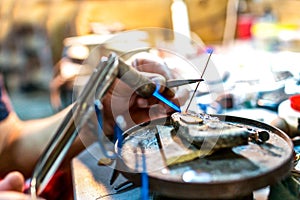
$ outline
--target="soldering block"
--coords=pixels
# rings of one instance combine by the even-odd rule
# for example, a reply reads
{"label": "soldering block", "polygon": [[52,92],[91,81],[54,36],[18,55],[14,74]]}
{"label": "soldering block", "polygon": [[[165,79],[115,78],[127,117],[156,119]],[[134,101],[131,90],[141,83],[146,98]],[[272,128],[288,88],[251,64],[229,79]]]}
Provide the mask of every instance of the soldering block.
{"label": "soldering block", "polygon": [[245,128],[233,125],[220,120],[219,118],[207,114],[185,113],[180,113],[176,112],[171,115],[171,123],[175,129],[174,134],[178,135],[180,139],[187,141],[188,144],[192,144],[200,149],[207,149],[216,150],[224,148],[229,148],[241,145],[244,145],[248,143],[248,139],[250,134],[248,130]]}

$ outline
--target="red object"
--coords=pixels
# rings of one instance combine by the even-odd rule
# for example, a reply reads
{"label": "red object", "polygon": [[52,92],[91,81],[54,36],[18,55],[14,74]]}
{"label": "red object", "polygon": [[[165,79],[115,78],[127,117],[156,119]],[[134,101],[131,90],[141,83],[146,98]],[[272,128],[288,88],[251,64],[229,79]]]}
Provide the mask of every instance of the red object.
{"label": "red object", "polygon": [[238,39],[250,39],[252,36],[251,30],[253,22],[253,17],[249,15],[243,14],[245,15],[241,15],[238,17],[237,26],[237,35],[236,35]]}
{"label": "red object", "polygon": [[73,191],[72,190],[72,181],[69,176],[68,172],[63,170],[58,170],[53,176],[40,196],[48,200],[69,200],[74,199],[72,195]]}
{"label": "red object", "polygon": [[[47,185],[39,196],[45,199],[50,200],[72,200],[74,199],[73,194],[73,190],[72,179],[69,170],[58,170],[52,177]],[[30,179],[27,179],[25,183],[23,192],[26,194],[30,194]]]}
{"label": "red object", "polygon": [[300,112],[300,95],[297,95],[290,97],[291,107],[295,110]]}

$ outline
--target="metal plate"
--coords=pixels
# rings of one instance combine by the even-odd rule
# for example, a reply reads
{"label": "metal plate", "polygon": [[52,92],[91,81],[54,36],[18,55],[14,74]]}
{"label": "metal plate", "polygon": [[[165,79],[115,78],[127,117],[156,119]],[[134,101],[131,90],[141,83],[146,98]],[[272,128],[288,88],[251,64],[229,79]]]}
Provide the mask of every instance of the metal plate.
{"label": "metal plate", "polygon": [[[140,146],[142,144],[143,151],[145,156],[150,188],[151,190],[166,196],[189,199],[189,198],[206,199],[226,199],[246,196],[250,194],[255,190],[259,189],[277,182],[289,174],[292,167],[293,159],[293,144],[287,135],[278,129],[269,125],[253,120],[238,117],[219,115],[214,115],[221,120],[250,128],[269,131],[271,137],[266,143],[260,144],[249,142],[248,144],[227,149],[219,150],[211,155],[202,157],[183,163],[171,166],[167,166],[166,161],[171,157],[185,154],[191,151],[177,136],[171,133],[173,128],[170,124],[170,118],[164,118],[141,124],[126,131],[123,136],[122,147],[118,161],[119,170],[129,179],[140,185],[140,178],[139,173],[142,172],[142,152]],[[157,137],[157,131],[159,132],[162,148],[159,148]]]}

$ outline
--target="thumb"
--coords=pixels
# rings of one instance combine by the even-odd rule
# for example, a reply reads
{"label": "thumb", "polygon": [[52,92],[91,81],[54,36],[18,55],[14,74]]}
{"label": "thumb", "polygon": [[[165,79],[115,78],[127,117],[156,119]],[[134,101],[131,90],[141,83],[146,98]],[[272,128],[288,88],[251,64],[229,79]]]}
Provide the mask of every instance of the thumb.
{"label": "thumb", "polygon": [[165,77],[159,74],[153,73],[144,72],[140,72],[142,75],[147,77],[158,86],[160,87],[159,90],[159,92],[163,92],[165,88],[166,82],[166,81]]}
{"label": "thumb", "polygon": [[18,192],[8,191],[0,191],[0,200],[45,200],[41,198],[33,198],[29,195]]}
{"label": "thumb", "polygon": [[11,172],[7,175],[5,176],[3,180],[0,181],[0,191],[7,191],[5,190],[17,191],[22,192],[23,191],[24,183],[24,179],[23,175],[19,172],[15,171],[16,172]]}

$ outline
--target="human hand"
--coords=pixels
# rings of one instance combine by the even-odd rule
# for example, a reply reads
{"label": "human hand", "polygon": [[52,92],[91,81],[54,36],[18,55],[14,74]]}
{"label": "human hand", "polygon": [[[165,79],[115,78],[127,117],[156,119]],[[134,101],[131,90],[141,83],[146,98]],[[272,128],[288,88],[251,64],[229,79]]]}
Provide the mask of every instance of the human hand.
{"label": "human hand", "polygon": [[11,191],[0,191],[0,200],[44,200],[44,199],[39,197],[37,198],[30,197],[32,196],[30,195],[19,192]]}
{"label": "human hand", "polygon": [[[0,181],[0,200],[28,200],[32,199],[30,195],[22,193],[23,192],[24,182],[24,178],[22,174],[18,172],[14,171],[16,172],[11,172],[4,177],[5,178]],[[41,200],[40,198],[37,199]]]}
{"label": "human hand", "polygon": [[23,190],[24,182],[24,178],[22,174],[16,171],[12,172],[11,172],[4,177],[5,178],[0,181],[0,191],[11,191],[22,192]]}
{"label": "human hand", "polygon": [[[158,118],[167,116],[174,112],[174,110],[160,101],[153,97],[146,99],[139,96],[135,93],[135,91],[124,83],[122,79],[116,79],[102,100],[104,112],[103,123],[105,135],[112,135],[116,117],[122,115],[125,119],[128,128],[140,123]],[[188,91],[185,89],[171,90],[165,87],[164,86],[167,79],[174,79],[175,77],[174,73],[162,62],[146,59],[135,59],[132,63],[133,67],[142,73],[153,81],[161,86],[159,92],[168,99],[179,106],[184,104],[189,95]]]}

